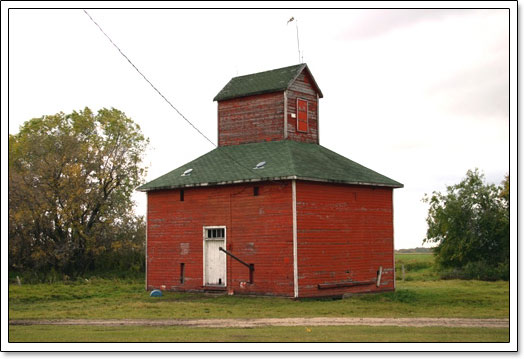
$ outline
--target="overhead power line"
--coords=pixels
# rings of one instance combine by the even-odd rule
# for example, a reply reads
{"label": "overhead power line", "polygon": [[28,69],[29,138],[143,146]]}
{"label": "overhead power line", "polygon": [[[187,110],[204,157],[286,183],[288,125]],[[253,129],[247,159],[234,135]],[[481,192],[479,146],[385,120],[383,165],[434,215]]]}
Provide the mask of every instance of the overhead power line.
{"label": "overhead power line", "polygon": [[[202,136],[217,149],[222,150],[212,141],[201,131],[189,120],[166,98],[161,92],[134,64],[129,58],[115,43],[105,32],[97,22],[92,18],[88,12],[84,8],[84,12],[110,42],[130,64],[142,77],[173,109],[190,125]],[[259,177],[261,176],[252,169],[241,164],[234,158],[225,151],[220,151],[238,165]]]}
{"label": "overhead power line", "polygon": [[201,131],[190,121],[161,93],[153,84],[134,64],[126,55],[112,40],[104,31],[100,26],[90,15],[86,10],[83,10],[90,19],[98,28],[111,43],[120,53],[131,65],[144,79],[172,108],[190,125],[202,136],[210,143],[215,147],[217,147],[215,143],[212,141]]}

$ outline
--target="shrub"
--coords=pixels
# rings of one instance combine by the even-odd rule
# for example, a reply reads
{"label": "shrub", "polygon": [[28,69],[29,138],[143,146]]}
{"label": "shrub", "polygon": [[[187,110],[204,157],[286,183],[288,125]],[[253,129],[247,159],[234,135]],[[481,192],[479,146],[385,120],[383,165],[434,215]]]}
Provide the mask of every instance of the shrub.
{"label": "shrub", "polygon": [[432,267],[432,263],[428,262],[427,262],[418,261],[418,262],[405,263],[405,270],[410,271],[417,271],[428,268]]}
{"label": "shrub", "polygon": [[477,261],[475,262],[471,262],[467,264],[462,268],[452,268],[440,269],[441,279],[469,279],[489,281],[504,280],[509,280],[509,260],[498,264],[491,264],[484,261]]}
{"label": "shrub", "polygon": [[447,193],[434,192],[422,200],[430,205],[427,218],[428,230],[424,242],[430,242],[438,244],[434,247],[435,259],[444,277],[461,277],[467,279],[494,280],[509,278],[509,268],[507,264],[509,260],[509,177],[506,176],[501,186],[485,183],[485,176],[477,170],[467,172],[466,178],[456,185],[447,186]]}

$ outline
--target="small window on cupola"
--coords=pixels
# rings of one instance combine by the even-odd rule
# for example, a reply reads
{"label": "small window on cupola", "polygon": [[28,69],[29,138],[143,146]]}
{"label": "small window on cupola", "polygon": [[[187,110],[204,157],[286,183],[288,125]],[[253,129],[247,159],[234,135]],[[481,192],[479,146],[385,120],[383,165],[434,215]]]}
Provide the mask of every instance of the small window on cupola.
{"label": "small window on cupola", "polygon": [[301,99],[297,99],[297,131],[300,132],[308,132],[308,102],[305,100]]}

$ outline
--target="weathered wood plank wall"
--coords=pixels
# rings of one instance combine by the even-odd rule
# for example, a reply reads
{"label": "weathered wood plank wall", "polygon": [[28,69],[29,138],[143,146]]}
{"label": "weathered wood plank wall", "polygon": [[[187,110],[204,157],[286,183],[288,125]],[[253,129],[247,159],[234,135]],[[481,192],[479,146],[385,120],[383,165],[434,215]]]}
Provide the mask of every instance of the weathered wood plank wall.
{"label": "weathered wood plank wall", "polygon": [[[332,295],[344,293],[389,290],[394,290],[394,263],[392,189],[383,187],[355,186],[301,181],[297,181],[298,268],[299,297],[308,296]],[[379,266],[383,267],[381,283],[378,289],[375,284],[351,287],[319,290],[318,284],[326,283],[363,282],[376,281]]]}
{"label": "weathered wood plank wall", "polygon": [[[306,72],[302,72],[287,91],[287,112],[284,106],[284,92],[278,92],[237,98],[218,102],[218,146],[225,146],[255,142],[276,141],[287,139],[310,143],[319,143],[318,132],[318,98],[310,77]],[[296,106],[298,98],[308,100],[308,129],[306,133],[297,131]],[[284,130],[287,123],[287,135]],[[287,115],[287,122],[283,117]]]}
{"label": "weathered wood plank wall", "polygon": [[222,101],[218,102],[218,146],[225,146],[254,142],[275,141],[283,140],[283,124],[284,102],[282,92],[251,96]]}
{"label": "weathered wood plank wall", "polygon": [[[253,195],[253,185],[231,185],[211,187],[185,188],[184,202],[180,201],[179,190],[148,191],[148,262],[147,281],[148,289],[160,288],[164,285],[166,290],[197,291],[203,290],[203,226],[227,226],[227,249],[246,262],[255,264],[254,284],[240,283],[249,281],[249,269],[228,256],[227,263],[227,287],[238,293],[289,296],[293,296],[292,212],[290,181],[256,184],[259,188],[258,196]],[[184,263],[185,283],[180,283],[180,263]]]}

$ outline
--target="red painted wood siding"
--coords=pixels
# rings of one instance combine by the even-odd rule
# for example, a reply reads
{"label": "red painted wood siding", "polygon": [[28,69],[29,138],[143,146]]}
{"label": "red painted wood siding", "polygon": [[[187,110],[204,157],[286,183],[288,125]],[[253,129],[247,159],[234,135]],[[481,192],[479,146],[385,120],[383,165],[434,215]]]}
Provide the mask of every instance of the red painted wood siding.
{"label": "red painted wood siding", "polygon": [[[254,142],[277,141],[285,139],[284,130],[284,93],[279,91],[274,93],[250,96],[227,100],[218,102],[218,146],[226,146]],[[318,128],[318,103],[316,91],[312,84],[312,79],[304,70],[290,86],[287,91],[287,138],[297,141],[311,143],[319,143]],[[297,98],[308,101],[308,111],[307,115],[308,121],[307,132],[297,132]],[[292,114],[295,114],[295,118],[291,118]]]}
{"label": "red painted wood siding", "polygon": [[[299,297],[335,295],[344,293],[389,290],[394,290],[393,204],[392,204],[392,188],[356,186],[297,181],[298,272],[299,282]],[[376,280],[378,267],[382,266],[383,270],[380,289],[374,285],[360,286],[332,289],[318,289],[318,284],[350,281],[363,281]]]}
{"label": "red painted wood siding", "polygon": [[245,97],[222,101],[218,101],[218,146],[226,146],[254,142],[277,141],[284,139],[284,126],[283,122],[284,110],[284,101],[283,92],[277,92],[275,93],[265,94]]}
{"label": "red painted wood siding", "polygon": [[[184,202],[180,201],[179,190],[148,191],[148,240],[147,279],[148,289],[160,288],[166,290],[203,291],[203,226],[227,226],[227,249],[246,262],[255,264],[254,284],[240,284],[249,280],[249,269],[231,258],[227,258],[227,287],[240,294],[276,295],[290,297],[294,295],[293,278],[293,261],[292,204],[291,181],[244,185],[186,188]],[[394,290],[394,278],[392,189],[297,181],[297,222],[299,297],[326,296],[348,293]],[[327,289],[318,289],[318,284],[376,280],[377,270],[381,265],[383,269],[381,285],[378,289],[375,284],[345,288]],[[184,263],[184,284],[180,283],[180,263]],[[259,196],[253,196],[253,186],[259,186]]]}
{"label": "red painted wood siding", "polygon": [[[312,84],[312,80],[308,74],[303,71],[292,84],[287,91],[287,101],[288,105],[287,112],[287,135],[289,139],[302,142],[313,143],[319,143],[318,124],[318,105],[317,94]],[[297,118],[292,118],[290,114],[296,114],[298,118],[297,107],[297,98],[305,100],[308,102],[308,127],[307,132],[299,132],[297,129]]]}
{"label": "red painted wood siding", "polygon": [[[255,264],[254,284],[246,284],[242,289],[241,282],[249,282],[249,269],[228,256],[227,263],[227,285],[237,293],[268,295],[293,296],[293,266],[292,197],[290,181],[244,185],[186,188],[184,202],[180,201],[179,190],[148,191],[147,268],[147,286],[149,290],[165,286],[165,290],[196,291],[203,290],[203,226],[227,226],[227,249],[246,262]],[[184,263],[185,282],[180,284],[180,263]],[[259,196],[253,196],[253,186],[259,186]]]}

